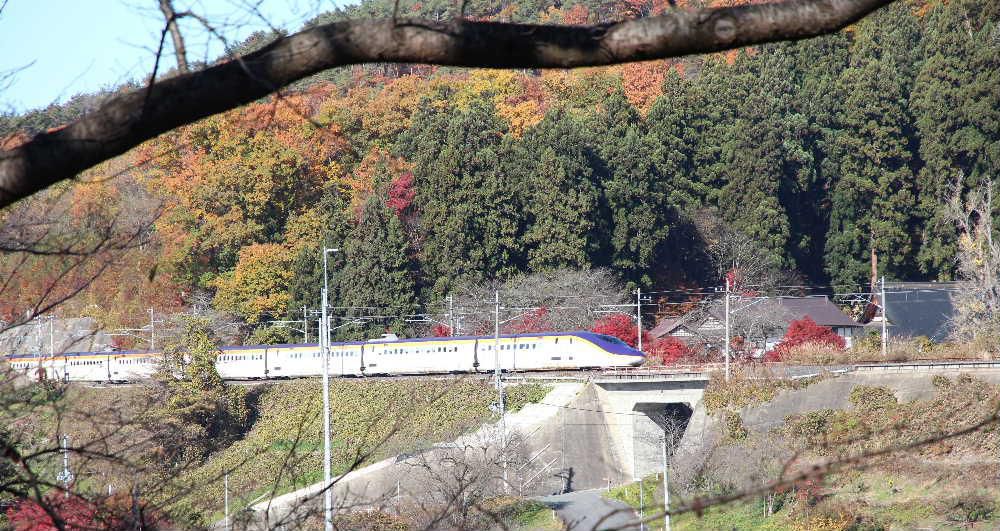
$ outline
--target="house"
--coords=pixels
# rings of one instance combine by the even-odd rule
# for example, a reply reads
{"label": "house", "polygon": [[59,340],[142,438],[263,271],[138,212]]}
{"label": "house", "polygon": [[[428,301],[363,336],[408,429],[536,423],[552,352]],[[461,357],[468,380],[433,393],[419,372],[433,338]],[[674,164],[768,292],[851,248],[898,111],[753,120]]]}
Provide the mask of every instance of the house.
{"label": "house", "polygon": [[[854,337],[862,332],[864,326],[847,316],[825,296],[793,297],[747,297],[737,296],[730,299],[730,324],[732,337],[743,337],[749,342],[753,351],[760,353],[773,348],[781,339],[792,322],[808,316],[820,325],[829,327],[844,339],[849,347]],[[683,316],[661,320],[650,332],[656,338],[673,336],[691,343],[700,343],[711,349],[717,348],[724,343],[726,315],[724,300],[715,300]]]}

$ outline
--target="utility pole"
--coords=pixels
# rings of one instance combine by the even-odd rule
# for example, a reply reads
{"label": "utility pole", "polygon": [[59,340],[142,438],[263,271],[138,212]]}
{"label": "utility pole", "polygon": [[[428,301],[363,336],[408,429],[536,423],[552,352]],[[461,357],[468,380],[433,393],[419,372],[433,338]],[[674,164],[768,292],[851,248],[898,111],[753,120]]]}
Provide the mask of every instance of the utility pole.
{"label": "utility pole", "polygon": [[333,495],[331,482],[331,435],[329,381],[329,324],[327,315],[328,303],[328,262],[327,257],[330,252],[338,252],[337,248],[324,248],[323,257],[324,285],[321,296],[321,316],[320,333],[321,355],[323,359],[323,409],[324,443],[324,525],[325,531],[333,531]]}
{"label": "utility pole", "polygon": [[320,330],[321,355],[323,359],[323,377],[322,381],[323,393],[324,466],[324,526],[326,531],[332,531],[332,510],[331,471],[331,437],[329,383],[329,351],[328,344],[329,340],[327,326],[327,317],[328,295],[327,290],[325,286],[322,291],[322,303]]}
{"label": "utility pole", "polygon": [[636,313],[637,321],[637,348],[641,353],[642,349],[642,327],[641,304],[641,288],[637,287],[636,290],[636,303],[637,315]]}
{"label": "utility pole", "polygon": [[886,313],[887,302],[885,296],[885,279],[883,275],[880,280],[880,303],[882,327],[881,328],[881,350],[883,359],[887,358],[888,345],[887,324],[887,311]]}
{"label": "utility pole", "polygon": [[633,427],[632,452],[633,452],[633,477],[638,481],[639,493],[639,527],[640,531],[644,531],[644,486],[643,479],[638,472],[636,439],[635,418],[632,419]]}
{"label": "utility pole", "polygon": [[68,436],[64,434],[61,443],[63,458],[63,469],[57,476],[57,480],[63,483],[65,496],[67,499],[69,496],[70,486],[74,478],[74,476],[70,469],[69,464]]}
{"label": "utility pole", "polygon": [[730,345],[731,341],[730,337],[731,333],[730,322],[730,280],[727,275],[725,282],[725,364],[725,379],[728,383],[730,379]]}

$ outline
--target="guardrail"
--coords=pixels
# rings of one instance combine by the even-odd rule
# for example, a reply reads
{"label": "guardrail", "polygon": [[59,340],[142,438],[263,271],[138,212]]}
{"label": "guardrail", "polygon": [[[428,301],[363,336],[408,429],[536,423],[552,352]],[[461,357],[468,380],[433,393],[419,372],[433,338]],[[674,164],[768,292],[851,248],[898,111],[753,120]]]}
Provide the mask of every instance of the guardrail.
{"label": "guardrail", "polygon": [[986,370],[1000,370],[1000,361],[945,361],[943,362],[914,362],[859,364],[853,366],[853,372],[882,372],[899,373],[945,371]]}

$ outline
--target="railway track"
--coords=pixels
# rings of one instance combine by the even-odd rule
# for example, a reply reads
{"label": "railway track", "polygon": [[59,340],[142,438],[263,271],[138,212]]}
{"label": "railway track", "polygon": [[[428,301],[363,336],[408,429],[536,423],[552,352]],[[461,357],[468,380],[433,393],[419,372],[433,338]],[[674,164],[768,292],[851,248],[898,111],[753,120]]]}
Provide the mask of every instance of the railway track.
{"label": "railway track", "polygon": [[[903,362],[873,362],[831,365],[789,365],[778,363],[759,365],[769,370],[774,377],[793,379],[813,377],[825,373],[850,373],[873,374],[877,373],[904,374],[937,372],[1000,371],[1000,360],[956,360],[919,360]],[[680,380],[707,379],[711,373],[723,370],[724,364],[713,363],[707,364],[649,368],[643,367],[601,370],[585,369],[573,370],[504,372],[504,380],[511,383],[575,381],[635,381],[659,379],[675,379]],[[495,376],[491,373],[453,373],[347,377],[336,376],[337,379],[383,381],[476,379],[491,382]],[[292,379],[225,380],[232,385],[256,386],[296,380],[319,379],[319,375]],[[89,387],[127,387],[143,384],[135,383],[99,384],[78,382]]]}

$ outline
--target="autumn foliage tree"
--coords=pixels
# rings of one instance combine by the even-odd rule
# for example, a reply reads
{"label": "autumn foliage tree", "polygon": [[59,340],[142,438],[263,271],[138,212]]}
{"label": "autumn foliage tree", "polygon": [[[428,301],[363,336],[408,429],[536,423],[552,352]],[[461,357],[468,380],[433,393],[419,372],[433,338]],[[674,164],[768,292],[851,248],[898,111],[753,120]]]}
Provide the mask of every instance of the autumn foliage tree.
{"label": "autumn foliage tree", "polygon": [[24,500],[8,510],[7,517],[11,528],[15,531],[88,531],[97,529],[109,531],[122,531],[136,529],[143,529],[151,531],[171,528],[170,524],[160,512],[153,510],[144,500],[135,500],[128,494],[118,493],[102,499],[90,500],[75,495],[65,496],[62,492],[52,491],[43,497],[41,503],[35,500]]}
{"label": "autumn foliage tree", "polygon": [[[657,364],[666,365],[676,362],[683,358],[691,355],[692,351],[690,347],[680,339],[670,336],[662,338],[654,338],[648,331],[642,330],[643,349],[648,359]],[[637,329],[633,316],[618,313],[610,315],[599,320],[594,324],[592,331],[620,339],[632,347],[637,347]]]}
{"label": "autumn foliage tree", "polygon": [[692,348],[680,339],[672,336],[667,336],[662,338],[656,339],[650,342],[649,346],[644,349],[648,359],[653,361],[662,365],[669,365],[675,363],[692,354]]}
{"label": "autumn foliage tree", "polygon": [[548,332],[553,330],[553,326],[548,319],[549,309],[546,307],[541,307],[530,311],[526,314],[516,319],[504,328],[507,333],[519,334]]}
{"label": "autumn foliage tree", "polygon": [[[637,343],[637,328],[633,317],[625,314],[618,313],[599,319],[592,328],[592,331],[601,334],[607,335],[618,338],[634,348]],[[648,345],[652,337],[645,329],[643,332],[643,339],[644,345]]]}
{"label": "autumn foliage tree", "polygon": [[292,257],[285,246],[278,244],[252,244],[241,249],[238,261],[234,270],[220,275],[215,282],[217,290],[215,301],[217,307],[242,316],[250,323],[258,323],[267,316],[278,317],[285,313],[290,299],[288,291],[292,275]]}
{"label": "autumn foliage tree", "polygon": [[806,344],[817,344],[839,349],[845,348],[846,344],[845,339],[837,334],[829,327],[818,325],[809,315],[799,320],[792,321],[785,335],[772,351],[768,352],[765,359],[769,361],[780,361],[792,348]]}

